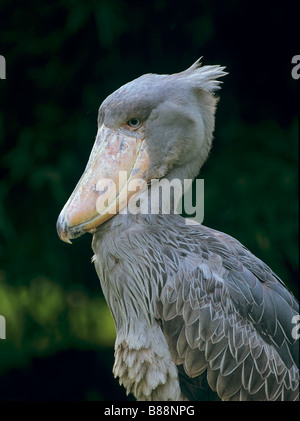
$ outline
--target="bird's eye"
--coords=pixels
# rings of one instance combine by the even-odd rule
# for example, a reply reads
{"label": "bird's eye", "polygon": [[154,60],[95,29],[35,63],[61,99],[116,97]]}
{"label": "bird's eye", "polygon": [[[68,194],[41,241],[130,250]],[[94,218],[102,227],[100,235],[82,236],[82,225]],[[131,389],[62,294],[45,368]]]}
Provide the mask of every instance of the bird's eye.
{"label": "bird's eye", "polygon": [[135,129],[139,128],[140,127],[142,122],[141,121],[139,118],[134,117],[132,118],[131,119],[127,121],[127,125],[132,128]]}

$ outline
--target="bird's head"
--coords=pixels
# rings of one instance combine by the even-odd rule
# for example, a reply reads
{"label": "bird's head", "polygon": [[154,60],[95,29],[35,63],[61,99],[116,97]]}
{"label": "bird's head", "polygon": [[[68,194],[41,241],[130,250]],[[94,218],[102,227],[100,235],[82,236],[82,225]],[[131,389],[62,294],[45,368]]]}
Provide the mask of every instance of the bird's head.
{"label": "bird's head", "polygon": [[168,75],[146,74],[126,84],[105,99],[99,108],[98,121],[98,130],[93,148],[85,170],[74,191],[60,214],[57,224],[59,237],[67,242],[87,232],[93,233],[99,226],[127,206],[129,200],[137,191],[154,179],[194,178],[208,156],[213,136],[215,107],[217,100],[213,93],[220,88],[218,78],[225,75],[224,67],[216,66],[202,66],[199,60],[184,72]]}

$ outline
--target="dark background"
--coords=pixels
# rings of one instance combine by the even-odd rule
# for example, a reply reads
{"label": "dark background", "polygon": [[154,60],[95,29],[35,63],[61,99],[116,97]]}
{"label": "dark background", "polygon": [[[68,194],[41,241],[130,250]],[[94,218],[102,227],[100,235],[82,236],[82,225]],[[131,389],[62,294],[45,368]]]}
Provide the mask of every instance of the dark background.
{"label": "dark background", "polygon": [[6,80],[0,80],[0,312],[6,319],[6,340],[0,340],[0,400],[121,400],[127,397],[112,375],[114,332],[113,323],[103,297],[91,260],[91,235],[86,235],[67,246],[58,239],[55,226],[57,217],[84,169],[96,132],[97,109],[105,97],[121,85],[145,73],[173,73],[186,69],[202,55],[204,64],[224,64],[230,74],[224,78],[217,114],[214,147],[199,177],[205,178],[205,215],[204,224],[234,236],[272,268],[297,296],[298,252],[298,83],[291,78],[292,57],[299,53],[299,11],[294,2],[264,2],[228,0],[176,1],[157,0],[144,2],[115,0],[83,1],[72,0],[39,2],[2,0],[0,11],[0,54],[6,57]]}

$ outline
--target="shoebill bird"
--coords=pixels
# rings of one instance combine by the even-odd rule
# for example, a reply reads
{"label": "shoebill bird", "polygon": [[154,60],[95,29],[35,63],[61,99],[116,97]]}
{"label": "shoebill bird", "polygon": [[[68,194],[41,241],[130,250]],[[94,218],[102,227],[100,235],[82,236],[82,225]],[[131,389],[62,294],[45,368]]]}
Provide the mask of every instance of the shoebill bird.
{"label": "shoebill bird", "polygon": [[[125,388],[139,400],[271,400],[298,400],[299,371],[298,341],[292,333],[294,316],[298,314],[298,303],[283,283],[270,268],[232,237],[197,223],[190,224],[171,207],[169,213],[162,212],[161,202],[153,213],[150,197],[153,180],[177,180],[194,179],[208,156],[212,143],[217,98],[213,95],[220,87],[219,78],[225,75],[224,68],[219,66],[204,66],[198,61],[185,71],[170,75],[146,74],[124,85],[105,99],[99,109],[97,135],[86,169],[60,215],[57,223],[58,237],[67,242],[88,232],[93,234],[92,246],[94,253],[93,260],[108,305],[114,320],[116,331],[114,374]],[[140,206],[145,212],[130,212],[130,202]],[[136,190],[128,188],[132,180],[136,181]]]}

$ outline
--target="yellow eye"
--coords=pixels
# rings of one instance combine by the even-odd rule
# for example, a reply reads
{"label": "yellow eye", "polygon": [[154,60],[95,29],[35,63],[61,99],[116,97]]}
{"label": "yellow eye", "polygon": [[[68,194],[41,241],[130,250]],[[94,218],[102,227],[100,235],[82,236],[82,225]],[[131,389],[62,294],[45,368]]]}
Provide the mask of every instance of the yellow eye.
{"label": "yellow eye", "polygon": [[136,129],[140,127],[142,123],[140,119],[135,117],[131,118],[131,119],[127,121],[127,125],[134,129]]}

